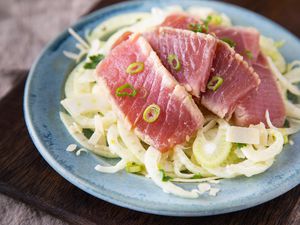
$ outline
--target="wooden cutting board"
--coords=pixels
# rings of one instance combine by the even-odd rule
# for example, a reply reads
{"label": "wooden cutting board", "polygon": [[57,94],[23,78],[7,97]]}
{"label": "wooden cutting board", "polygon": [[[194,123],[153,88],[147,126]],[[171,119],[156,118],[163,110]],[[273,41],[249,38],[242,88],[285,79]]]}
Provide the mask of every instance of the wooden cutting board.
{"label": "wooden cutting board", "polygon": [[[245,225],[264,224],[280,224],[285,225],[287,224],[300,225],[300,185],[287,193],[269,202],[253,208],[233,213],[215,216],[192,218],[181,218],[151,215],[134,211],[116,206],[93,197],[80,190],[65,180],[50,167],[39,154],[32,142],[28,134],[23,117],[23,111],[22,107],[24,83],[28,71],[12,71],[12,76],[17,77],[19,81],[15,83],[15,87],[0,102],[0,192],[22,201],[47,212],[72,224],[136,225],[149,225],[147,224],[164,225],[168,224],[177,225],[188,225],[241,224]],[[274,1],[252,1],[229,1],[242,4],[246,7],[264,14],[281,23],[300,36],[300,21],[298,18],[298,13],[300,6],[296,0]],[[92,10],[94,10],[104,6],[103,5],[117,1],[103,1]]]}

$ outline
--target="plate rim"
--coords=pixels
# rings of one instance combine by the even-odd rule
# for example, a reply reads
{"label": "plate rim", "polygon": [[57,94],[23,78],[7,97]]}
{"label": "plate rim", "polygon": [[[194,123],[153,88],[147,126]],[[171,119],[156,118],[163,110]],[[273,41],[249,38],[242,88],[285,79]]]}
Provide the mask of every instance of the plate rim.
{"label": "plate rim", "polygon": [[[253,207],[269,201],[285,193],[298,185],[300,181],[296,181],[285,184],[273,190],[269,193],[267,193],[258,200],[253,200],[247,204],[241,204],[220,209],[216,209],[209,211],[193,211],[152,209],[148,208],[141,204],[134,204],[129,201],[122,199],[122,195],[119,196],[112,193],[110,195],[101,189],[97,191],[84,181],[66,169],[54,159],[54,158],[49,152],[47,148],[43,145],[43,141],[38,137],[38,133],[35,128],[31,117],[29,99],[30,87],[36,67],[44,54],[54,45],[60,42],[62,38],[64,38],[67,33],[66,29],[58,35],[45,46],[34,62],[27,77],[24,91],[23,106],[23,112],[27,128],[30,136],[36,148],[49,165],[61,176],[74,185],[83,191],[97,198],[119,206],[141,212],[159,215],[175,216],[180,217],[188,216],[193,217],[202,216],[215,215],[238,211]],[[135,0],[131,1],[126,1],[110,5],[100,9],[83,17],[82,17],[69,27],[76,28],[83,26],[88,22],[101,14],[123,7],[145,2],[142,0]],[[232,7],[252,14],[261,20],[265,20],[273,26],[280,27],[281,30],[288,33],[291,37],[300,42],[297,36],[292,33],[284,27],[257,13],[242,7],[233,4],[211,0],[202,0],[201,2],[213,2],[220,5]],[[183,2],[199,2],[195,0],[183,0]],[[131,196],[125,196],[126,200]],[[147,0],[146,1],[151,2],[151,0]]]}

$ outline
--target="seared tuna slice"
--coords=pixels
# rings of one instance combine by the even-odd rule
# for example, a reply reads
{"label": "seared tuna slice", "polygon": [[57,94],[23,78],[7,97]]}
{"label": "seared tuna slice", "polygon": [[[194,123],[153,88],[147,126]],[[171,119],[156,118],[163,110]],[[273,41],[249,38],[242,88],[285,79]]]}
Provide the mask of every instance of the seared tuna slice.
{"label": "seared tuna slice", "polygon": [[[258,75],[254,71],[254,69],[247,64],[239,54],[235,53],[235,51],[225,43],[219,40],[216,52],[215,57],[213,61],[213,65],[211,71],[211,75],[207,91],[202,95],[201,102],[205,107],[222,118],[230,119],[237,105],[245,96],[258,87],[260,81]],[[219,82],[219,85],[216,83]]]}
{"label": "seared tuna slice", "polygon": [[180,83],[185,86],[187,90],[191,92],[193,96],[199,97],[201,92],[205,92],[210,73],[211,67],[217,44],[217,40],[212,36],[200,33],[195,33],[190,31],[165,27],[161,27],[156,30],[144,34],[144,35],[158,55],[162,61],[164,65],[176,79]]}
{"label": "seared tuna slice", "polygon": [[209,28],[210,33],[215,34],[218,38],[222,40],[231,42],[234,46],[234,50],[238,53],[243,56],[246,61],[250,64],[251,64],[256,61],[257,58],[260,52],[259,39],[260,35],[258,31],[254,28],[246,27],[239,27],[235,26],[235,27],[213,26],[210,26],[210,30]]}
{"label": "seared tuna slice", "polygon": [[162,151],[166,151],[178,144],[182,144],[192,136],[203,124],[203,118],[202,114],[190,96],[181,85],[177,82],[166,68],[162,64],[160,60],[149,44],[144,38],[137,34],[133,34],[126,40],[117,45],[101,63],[97,67],[96,72],[98,77],[98,81],[103,85],[113,107],[120,118],[124,121],[128,128],[133,130],[144,142],[157,148]]}
{"label": "seared tuna slice", "polygon": [[265,117],[266,110],[268,109],[271,121],[274,125],[278,127],[282,127],[284,123],[286,114],[283,99],[281,95],[280,90],[277,84],[273,74],[268,65],[266,58],[261,54],[259,54],[257,62],[252,66],[260,78],[261,82],[257,90],[252,91],[237,107],[234,114],[234,120],[237,125],[243,126],[247,126],[251,124],[257,124],[263,122],[267,125]]}

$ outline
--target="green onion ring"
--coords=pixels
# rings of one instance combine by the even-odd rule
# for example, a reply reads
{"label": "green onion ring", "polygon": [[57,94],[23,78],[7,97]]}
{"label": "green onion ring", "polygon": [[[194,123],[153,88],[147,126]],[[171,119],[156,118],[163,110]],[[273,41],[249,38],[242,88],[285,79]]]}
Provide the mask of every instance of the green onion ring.
{"label": "green onion ring", "polygon": [[[177,71],[179,71],[181,69],[181,65],[177,55],[175,54],[169,54],[168,57],[168,62],[171,67],[172,68]],[[175,65],[174,63],[175,61]]]}
{"label": "green onion ring", "polygon": [[159,106],[155,104],[152,104],[150,105],[145,109],[143,113],[143,117],[144,121],[148,122],[146,123],[151,123],[155,122],[158,118],[160,114],[160,108]]}
{"label": "green onion ring", "polygon": [[207,88],[213,91],[215,91],[221,86],[223,82],[223,78],[219,76],[213,76],[211,80],[209,82],[207,86]]}
{"label": "green onion ring", "polygon": [[[120,97],[123,97],[128,96],[132,97],[136,96],[137,92],[131,84],[127,83],[117,88],[115,94]],[[126,89],[130,89],[131,93],[129,93],[125,91],[124,90]]]}
{"label": "green onion ring", "polygon": [[127,73],[131,75],[134,75],[143,71],[144,69],[144,63],[142,62],[135,62],[133,63],[132,63],[127,67],[126,72]]}

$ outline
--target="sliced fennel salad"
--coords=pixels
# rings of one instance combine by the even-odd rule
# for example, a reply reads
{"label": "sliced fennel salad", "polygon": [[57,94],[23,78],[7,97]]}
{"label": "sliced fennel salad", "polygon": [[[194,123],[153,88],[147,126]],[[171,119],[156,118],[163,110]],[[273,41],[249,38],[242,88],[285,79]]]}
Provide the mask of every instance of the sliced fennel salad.
{"label": "sliced fennel salad", "polygon": [[[194,138],[184,145],[178,145],[166,153],[162,153],[156,149],[143,143],[133,132],[126,129],[123,123],[117,116],[102,91],[101,84],[97,80],[94,71],[97,64],[109,51],[117,39],[125,32],[142,32],[154,26],[162,23],[165,17],[171,13],[183,11],[180,6],[173,6],[165,9],[153,8],[150,13],[142,12],[125,14],[113,17],[102,23],[92,30],[86,33],[85,37],[80,37],[74,30],[69,29],[70,34],[79,42],[75,45],[79,53],[64,51],[65,56],[76,61],[77,65],[68,76],[64,90],[65,96],[61,103],[65,110],[60,113],[60,117],[68,131],[81,147],[79,149],[76,144],[70,144],[66,150],[70,152],[74,152],[78,155],[83,152],[90,152],[108,158],[116,158],[120,160],[114,165],[95,165],[95,170],[105,173],[115,173],[124,169],[129,173],[142,175],[152,179],[154,183],[168,193],[187,198],[196,198],[207,191],[210,195],[215,196],[220,189],[211,187],[208,183],[217,184],[219,179],[243,176],[249,177],[266,171],[274,162],[277,156],[283,149],[284,144],[293,144],[293,140],[289,140],[289,135],[296,133],[300,128],[300,104],[298,104],[298,98],[300,91],[296,84],[300,82],[300,61],[294,61],[287,64],[279,49],[284,43],[275,41],[270,38],[261,36],[260,41],[261,50],[268,57],[268,61],[281,89],[287,113],[287,128],[276,128],[272,124],[267,110],[266,115],[269,129],[262,123],[245,127],[232,126],[226,121],[211,115],[205,115],[205,125]],[[202,19],[212,16],[211,22],[218,25],[233,26],[228,16],[208,8],[192,7],[186,11],[191,14],[200,15]],[[186,190],[175,184],[178,182],[187,182],[200,183],[192,190]]]}

